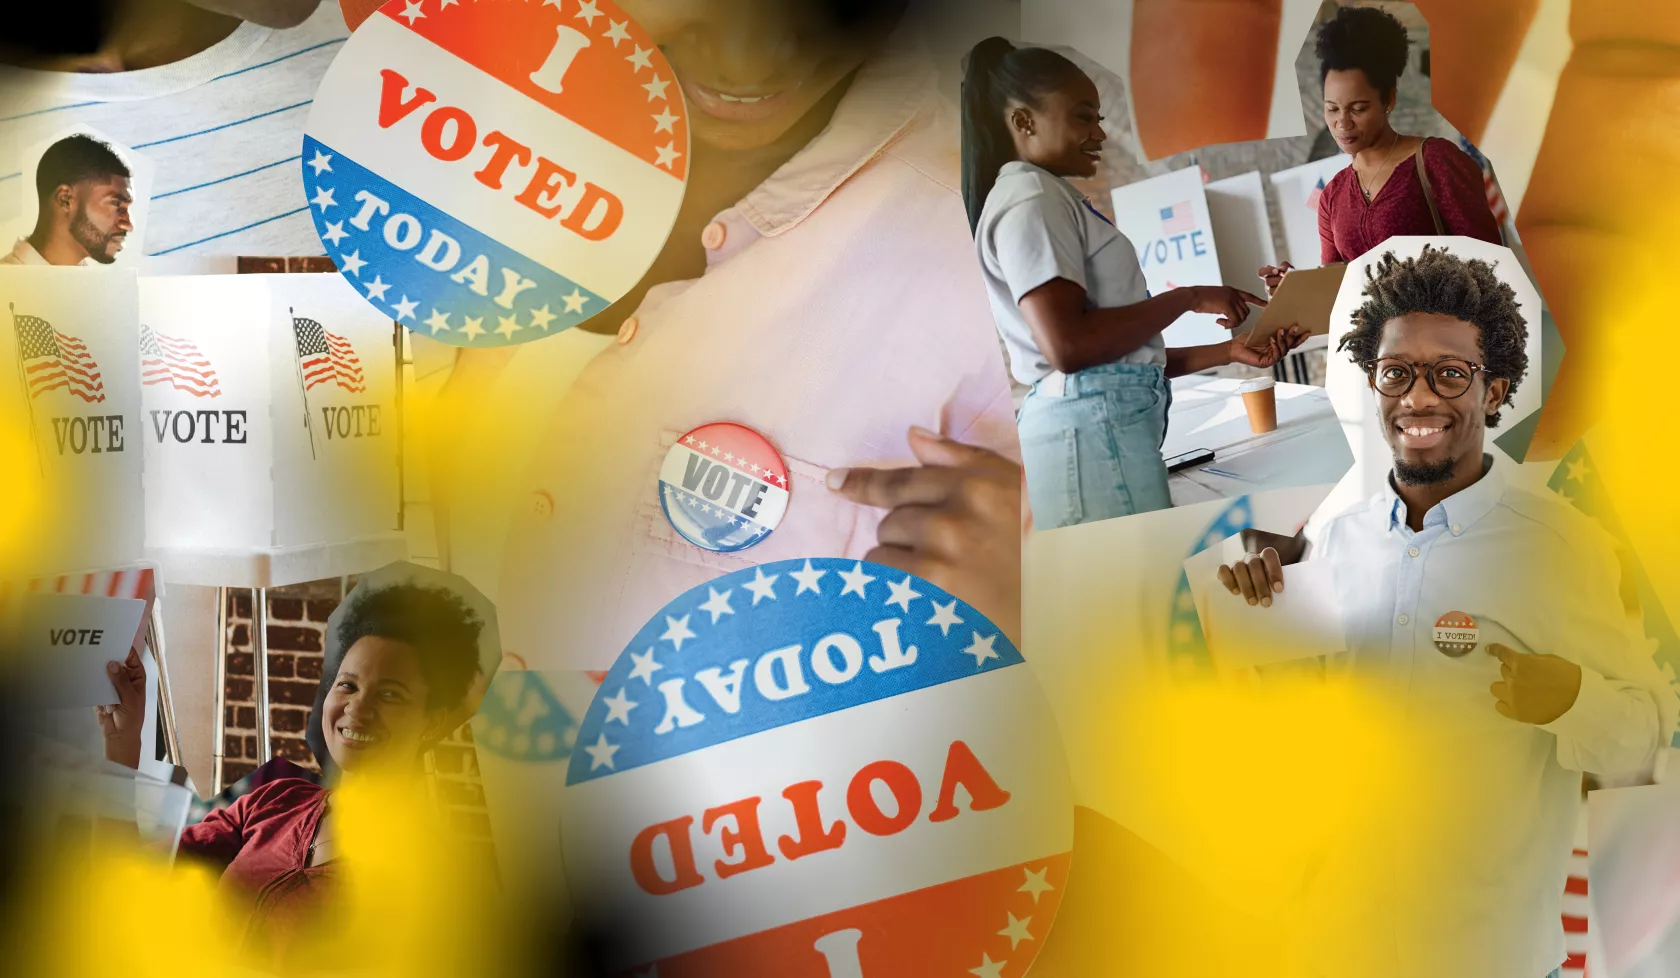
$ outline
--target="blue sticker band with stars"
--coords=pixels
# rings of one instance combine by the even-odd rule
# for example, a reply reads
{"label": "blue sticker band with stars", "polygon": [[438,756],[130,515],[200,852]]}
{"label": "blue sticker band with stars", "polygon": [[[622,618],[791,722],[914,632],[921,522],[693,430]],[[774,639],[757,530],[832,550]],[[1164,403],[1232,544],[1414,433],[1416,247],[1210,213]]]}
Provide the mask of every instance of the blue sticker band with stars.
{"label": "blue sticker band with stars", "polygon": [[568,786],[604,777],[750,735],[893,696],[1021,664],[1023,658],[1007,637],[971,606],[924,581],[880,565],[849,560],[814,558],[776,562],[725,575],[672,601],[636,634],[604,679],[599,693],[582,720],[567,776]]}
{"label": "blue sticker band with stars", "polygon": [[524,342],[574,326],[610,305],[605,299],[412,195],[314,138],[305,135],[301,165],[312,218],[329,255],[349,282],[370,302],[409,329],[459,346],[492,347]]}

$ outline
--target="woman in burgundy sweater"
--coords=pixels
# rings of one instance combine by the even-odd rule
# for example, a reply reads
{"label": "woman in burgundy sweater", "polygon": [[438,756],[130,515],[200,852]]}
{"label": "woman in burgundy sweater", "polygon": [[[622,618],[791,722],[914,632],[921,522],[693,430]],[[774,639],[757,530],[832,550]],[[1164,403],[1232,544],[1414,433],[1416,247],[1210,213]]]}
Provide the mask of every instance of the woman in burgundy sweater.
{"label": "woman in burgundy sweater", "polygon": [[[1408,60],[1408,42],[1404,26],[1390,14],[1376,7],[1342,7],[1319,31],[1315,48],[1321,63],[1325,123],[1342,151],[1352,156],[1352,164],[1329,181],[1320,198],[1318,214],[1322,264],[1352,261],[1392,236],[1458,235],[1501,244],[1500,230],[1489,206],[1481,166],[1449,140],[1402,134],[1389,125],[1399,80]],[[1270,291],[1275,289],[1289,264],[1260,269]],[[1436,205],[1433,213],[1423,187],[1426,177]]]}
{"label": "woman in burgundy sweater", "polygon": [[[421,755],[460,722],[460,709],[479,671],[480,618],[457,596],[444,589],[401,583],[357,593],[337,629],[338,648],[345,649],[320,712],[326,749],[344,781],[370,772],[418,773]],[[255,959],[284,960],[290,951],[328,937],[315,927],[321,897],[331,888],[336,868],[331,790],[303,778],[281,777],[261,785],[183,831],[178,849],[183,858],[211,865],[220,871],[220,891],[249,912],[242,945]],[[138,717],[144,712],[144,674],[135,658],[109,667],[123,703],[100,712],[108,757],[136,767],[140,753]]]}

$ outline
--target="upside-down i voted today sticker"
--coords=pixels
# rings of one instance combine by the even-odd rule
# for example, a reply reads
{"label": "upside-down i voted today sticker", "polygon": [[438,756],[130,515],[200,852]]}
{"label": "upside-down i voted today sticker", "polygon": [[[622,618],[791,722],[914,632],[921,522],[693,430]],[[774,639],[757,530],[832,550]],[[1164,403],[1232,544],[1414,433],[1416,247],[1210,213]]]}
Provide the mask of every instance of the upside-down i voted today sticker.
{"label": "upside-down i voted today sticker", "polygon": [[745,426],[732,423],[713,423],[690,430],[672,445],[661,466],[659,481],[660,505],[673,528],[692,545],[715,552],[731,552],[746,549],[765,539],[781,522],[790,498],[787,467],[783,459],[765,437]]}
{"label": "upside-down i voted today sticker", "polygon": [[657,44],[609,0],[390,0],[353,33],[324,76],[306,125],[301,165],[308,204],[319,235],[343,275],[377,307],[408,328],[456,346],[501,346],[539,339],[591,318],[628,292],[649,268],[675,224],[687,177],[688,129],[681,91]]}
{"label": "upside-down i voted today sticker", "polygon": [[1072,845],[1072,797],[1060,740],[1046,701],[1012,642],[971,606],[918,578],[871,563],[816,558],[770,563],[725,575],[672,601],[637,634],[608,673],[581,722],[562,800],[562,847],[571,894],[611,943],[608,965],[622,974],[674,978],[769,974],[808,978],[871,978],[892,975],[1021,975],[1047,937],[1067,877]]}
{"label": "upside-down i voted today sticker", "polygon": [[1479,643],[1479,629],[1474,619],[1470,614],[1460,611],[1450,611],[1436,619],[1433,631],[1433,640],[1439,651],[1450,657],[1460,657],[1474,650]]}

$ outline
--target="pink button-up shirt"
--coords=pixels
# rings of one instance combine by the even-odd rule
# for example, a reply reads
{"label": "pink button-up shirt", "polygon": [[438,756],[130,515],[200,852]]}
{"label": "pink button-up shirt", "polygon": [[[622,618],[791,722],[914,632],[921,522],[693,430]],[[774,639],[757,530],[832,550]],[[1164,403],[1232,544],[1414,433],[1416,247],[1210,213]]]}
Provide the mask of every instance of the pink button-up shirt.
{"label": "pink button-up shirt", "polygon": [[[537,450],[525,492],[543,504],[517,507],[505,552],[498,601],[504,647],[536,669],[606,669],[640,626],[678,594],[725,573],[764,562],[806,556],[861,556],[875,545],[881,511],[852,504],[824,487],[829,467],[912,465],[906,430],[915,424],[1019,458],[1010,391],[958,191],[959,145],[953,108],[937,91],[937,72],[919,50],[900,40],[861,71],[822,134],[705,230],[709,268],[699,279],[656,286],[635,313],[636,329],[589,362],[563,400]],[[658,499],[658,469],[671,444],[686,431],[709,422],[737,422],[763,434],[788,462],[791,499],[781,526],[756,546],[734,553],[713,553],[688,544],[667,522]]]}

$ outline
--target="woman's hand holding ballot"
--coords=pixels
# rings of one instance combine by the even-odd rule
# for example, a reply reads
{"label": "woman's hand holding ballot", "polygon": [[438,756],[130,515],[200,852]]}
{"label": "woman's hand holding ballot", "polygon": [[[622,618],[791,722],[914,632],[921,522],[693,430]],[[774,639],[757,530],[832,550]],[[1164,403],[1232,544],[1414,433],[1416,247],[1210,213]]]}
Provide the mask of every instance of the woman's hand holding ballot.
{"label": "woman's hand holding ballot", "polygon": [[1285,261],[1276,266],[1270,265],[1262,266],[1257,273],[1264,283],[1266,287],[1268,298],[1275,294],[1286,273],[1294,269],[1291,263]]}
{"label": "woman's hand holding ballot", "polygon": [[878,526],[878,544],[863,559],[917,575],[974,605],[1014,641],[1020,640],[1022,509],[1022,468],[1013,461],[990,451],[960,443],[918,427],[910,428],[909,444],[921,467],[830,469],[826,480],[829,488],[857,503],[890,510]]}
{"label": "woman's hand holding ballot", "polygon": [[1248,346],[1246,339],[1241,337],[1233,339],[1230,344],[1231,350],[1230,358],[1232,362],[1259,368],[1269,367],[1281,360],[1287,353],[1304,342],[1306,335],[1298,326],[1292,326],[1273,334],[1264,349],[1256,350]]}
{"label": "woman's hand holding ballot", "polygon": [[131,649],[125,660],[107,662],[107,672],[118,695],[118,704],[95,707],[104,742],[107,760],[138,770],[142,746],[142,729],[146,706],[145,671],[137,651]]}

